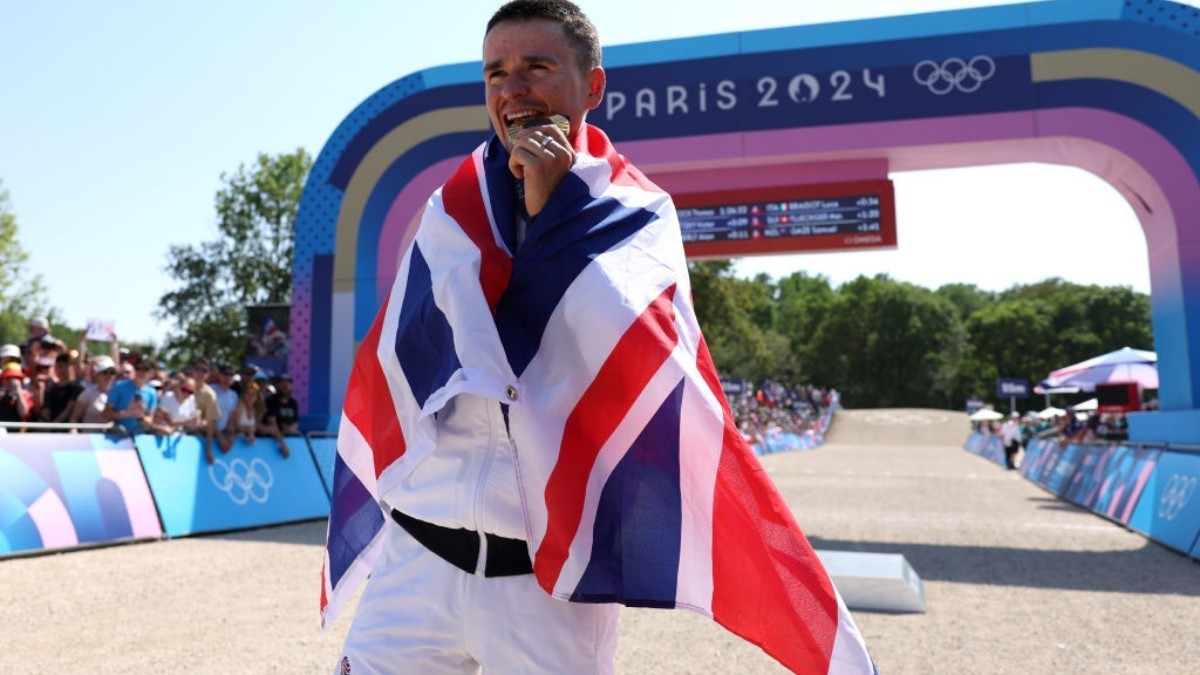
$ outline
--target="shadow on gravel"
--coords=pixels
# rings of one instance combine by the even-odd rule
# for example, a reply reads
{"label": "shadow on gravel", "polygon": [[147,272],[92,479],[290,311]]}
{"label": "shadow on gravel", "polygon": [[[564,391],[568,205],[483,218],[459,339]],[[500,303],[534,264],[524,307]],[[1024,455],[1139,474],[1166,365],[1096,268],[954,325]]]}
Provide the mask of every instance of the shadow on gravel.
{"label": "shadow on gravel", "polygon": [[813,547],[821,550],[903,554],[922,580],[987,585],[1126,593],[1200,596],[1200,565],[1183,556],[1152,542],[1137,550],[1121,551],[1067,551],[952,545],[915,544],[847,541],[808,537]]}

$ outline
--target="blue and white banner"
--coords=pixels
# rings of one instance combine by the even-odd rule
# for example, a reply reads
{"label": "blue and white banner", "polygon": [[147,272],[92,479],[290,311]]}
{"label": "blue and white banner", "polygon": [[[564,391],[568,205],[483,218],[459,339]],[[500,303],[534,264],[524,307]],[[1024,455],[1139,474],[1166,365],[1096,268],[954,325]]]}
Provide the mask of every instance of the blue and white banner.
{"label": "blue and white banner", "polygon": [[1074,478],[1086,451],[1086,446],[1073,444],[1067,446],[1059,453],[1056,462],[1046,465],[1040,477],[1041,484],[1048,490],[1058,495],[1062,496]]}
{"label": "blue and white banner", "polygon": [[1200,454],[1164,451],[1147,483],[1128,526],[1174,549],[1187,553],[1193,551],[1200,528]]}
{"label": "blue and white banner", "polygon": [[204,439],[193,436],[137,436],[135,443],[168,536],[242,529],[328,516],[330,502],[311,455],[304,451],[302,438],[291,438],[291,458],[284,459],[274,438],[257,439],[253,446],[238,438],[228,454],[222,454],[214,442],[214,463],[206,463],[203,449]]}
{"label": "blue and white banner", "polygon": [[15,553],[61,549],[135,539],[161,538],[162,531],[149,489],[131,442],[125,437],[111,437],[98,434],[12,434],[0,435],[0,557]]}

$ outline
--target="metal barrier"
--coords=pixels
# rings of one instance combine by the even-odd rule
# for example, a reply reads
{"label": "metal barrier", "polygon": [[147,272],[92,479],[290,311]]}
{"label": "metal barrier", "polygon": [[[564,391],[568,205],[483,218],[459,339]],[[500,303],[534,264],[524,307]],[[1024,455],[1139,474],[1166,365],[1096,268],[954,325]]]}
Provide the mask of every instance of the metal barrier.
{"label": "metal barrier", "polygon": [[314,463],[320,475],[328,497],[332,500],[334,469],[336,450],[336,446],[325,442],[329,439],[336,439],[338,432],[321,430],[319,431],[309,431],[302,433]]}
{"label": "metal barrier", "polygon": [[124,428],[114,424],[78,423],[21,422],[0,422],[0,429],[12,429],[40,431],[66,431],[73,430],[93,432],[105,432],[117,435],[131,435]]}

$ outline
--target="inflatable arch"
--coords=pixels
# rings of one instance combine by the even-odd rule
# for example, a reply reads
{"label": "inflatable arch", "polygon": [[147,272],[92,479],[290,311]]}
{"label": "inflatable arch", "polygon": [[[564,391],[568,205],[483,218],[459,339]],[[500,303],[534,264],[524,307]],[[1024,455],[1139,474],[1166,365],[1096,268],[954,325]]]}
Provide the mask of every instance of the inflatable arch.
{"label": "inflatable arch", "polygon": [[[677,196],[750,187],[875,180],[895,171],[1034,161],[1078,166],[1103,178],[1126,198],[1137,214],[1148,242],[1153,326],[1161,367],[1160,412],[1135,415],[1130,430],[1137,439],[1182,443],[1200,440],[1200,10],[1163,0],[1058,0],[1036,3],[699,37],[616,47],[605,51],[609,85],[603,104],[589,116],[654,181]],[[291,366],[299,402],[313,424],[336,425],[353,356],[384,298],[424,201],[469,151],[490,133],[478,62],[429,69],[405,77],[376,92],[349,115],[320,152],[302,198],[295,251]]]}

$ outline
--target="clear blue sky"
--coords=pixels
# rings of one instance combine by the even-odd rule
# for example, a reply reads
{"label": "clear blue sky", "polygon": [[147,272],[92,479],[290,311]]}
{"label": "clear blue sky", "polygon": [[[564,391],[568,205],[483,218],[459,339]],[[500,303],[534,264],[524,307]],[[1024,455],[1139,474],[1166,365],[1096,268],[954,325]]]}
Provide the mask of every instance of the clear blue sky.
{"label": "clear blue sky", "polygon": [[[430,66],[478,60],[484,22],[499,2],[472,0],[413,3],[380,0],[343,3],[280,1],[181,3],[67,1],[48,3],[0,0],[0,175],[19,223],[21,244],[31,255],[31,271],[42,275],[52,302],[72,325],[81,326],[89,316],[113,319],[122,338],[159,341],[169,327],[151,318],[159,297],[174,284],[162,271],[169,245],[211,240],[216,234],[213,201],[221,176],[265,153],[288,152],[302,146],[315,156],[338,124],[356,105],[393,80]],[[782,275],[803,269],[842,282],[861,274],[885,273],[929,287],[960,281],[995,290],[1056,275],[1080,283],[1119,284],[1150,291],[1145,242],[1130,207],[1104,182],[1079,170],[1035,165],[895,174],[900,247],[898,251],[756,258],[739,263],[740,273]],[[679,12],[680,3],[619,0],[582,0],[607,46],[695,35],[1011,3],[999,0],[839,0],[835,2],[743,0]]]}

